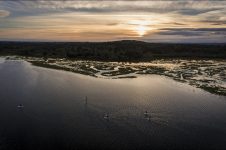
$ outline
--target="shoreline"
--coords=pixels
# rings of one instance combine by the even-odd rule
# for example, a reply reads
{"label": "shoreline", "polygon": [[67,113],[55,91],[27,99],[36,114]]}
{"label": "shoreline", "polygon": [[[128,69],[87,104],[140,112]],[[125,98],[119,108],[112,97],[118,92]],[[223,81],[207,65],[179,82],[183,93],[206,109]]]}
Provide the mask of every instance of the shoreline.
{"label": "shoreline", "polygon": [[23,60],[28,62],[32,65],[41,67],[54,69],[67,71],[100,78],[113,79],[136,78],[140,75],[148,75],[152,74],[157,75],[162,75],[170,78],[179,82],[185,83],[204,90],[214,94],[226,96],[226,72],[224,71],[226,67],[226,61],[220,60],[188,60],[184,59],[158,60],[146,62],[138,63],[113,62],[95,61],[81,60],[77,61],[64,59],[48,59],[32,57],[20,57],[16,56],[12,57],[8,56],[10,57],[6,57],[6,60]]}

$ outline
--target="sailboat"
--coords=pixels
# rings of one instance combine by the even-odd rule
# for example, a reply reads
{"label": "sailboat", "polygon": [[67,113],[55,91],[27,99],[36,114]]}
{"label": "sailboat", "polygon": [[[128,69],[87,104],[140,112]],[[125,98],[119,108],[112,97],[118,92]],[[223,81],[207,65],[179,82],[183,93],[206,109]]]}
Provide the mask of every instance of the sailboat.
{"label": "sailboat", "polygon": [[22,104],[20,104],[16,107],[19,108],[24,108],[24,105]]}

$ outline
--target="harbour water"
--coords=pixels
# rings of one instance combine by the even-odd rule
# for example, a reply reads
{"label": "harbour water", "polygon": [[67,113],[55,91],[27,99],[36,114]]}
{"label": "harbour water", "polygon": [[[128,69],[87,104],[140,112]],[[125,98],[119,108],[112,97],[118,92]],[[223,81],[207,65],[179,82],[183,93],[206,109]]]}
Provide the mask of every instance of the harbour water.
{"label": "harbour water", "polygon": [[[140,75],[136,78],[116,79],[109,79],[99,78],[58,70],[36,67],[24,61],[15,61],[0,59],[0,150],[61,149],[132,149],[218,149],[226,149],[226,97],[215,95],[198,88],[193,87],[187,84],[175,81],[170,78],[158,75]],[[23,104],[23,108],[17,109],[19,104]],[[106,113],[108,117],[106,120]]]}

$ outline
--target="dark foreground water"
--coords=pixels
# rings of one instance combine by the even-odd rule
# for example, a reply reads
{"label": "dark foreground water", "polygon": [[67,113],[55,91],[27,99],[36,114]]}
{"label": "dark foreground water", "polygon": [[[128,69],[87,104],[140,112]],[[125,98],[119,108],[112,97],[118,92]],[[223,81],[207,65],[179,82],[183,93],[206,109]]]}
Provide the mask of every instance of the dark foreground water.
{"label": "dark foreground water", "polygon": [[[139,77],[134,79],[101,79],[67,72],[35,67],[23,61],[0,61],[0,150],[35,150],[52,149],[56,150],[79,149],[127,149],[131,150],[136,149],[213,149],[226,149],[226,97],[216,96],[196,88],[172,80],[165,77],[148,75]],[[24,104],[24,109],[17,108],[18,104]],[[109,114],[109,120],[104,118],[105,114]],[[89,97],[86,106],[85,102],[85,96]],[[146,110],[148,115],[143,115]]]}

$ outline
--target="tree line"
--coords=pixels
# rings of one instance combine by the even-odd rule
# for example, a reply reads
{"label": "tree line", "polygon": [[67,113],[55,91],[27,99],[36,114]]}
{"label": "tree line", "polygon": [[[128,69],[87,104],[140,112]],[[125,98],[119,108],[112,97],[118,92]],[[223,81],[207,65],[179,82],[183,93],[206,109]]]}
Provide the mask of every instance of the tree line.
{"label": "tree line", "polygon": [[117,61],[147,61],[152,59],[161,58],[193,58],[191,59],[200,58],[217,58],[226,59],[226,44],[180,44],[158,43],[150,43],[139,41],[135,41],[123,40],[125,41],[105,42],[0,42],[0,55],[9,55],[30,56],[35,57],[58,58],[79,59],[94,60]]}

